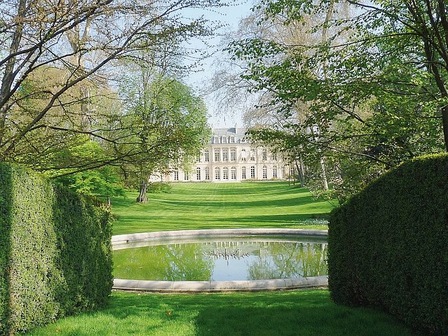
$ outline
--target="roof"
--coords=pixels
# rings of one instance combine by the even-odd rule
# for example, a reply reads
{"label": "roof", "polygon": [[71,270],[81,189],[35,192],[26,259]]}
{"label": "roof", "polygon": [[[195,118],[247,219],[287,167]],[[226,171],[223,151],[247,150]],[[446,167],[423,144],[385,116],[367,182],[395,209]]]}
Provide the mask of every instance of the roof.
{"label": "roof", "polygon": [[212,130],[212,134],[211,143],[237,143],[246,142],[246,133],[247,129],[245,128],[238,128],[232,127],[234,128],[217,128]]}

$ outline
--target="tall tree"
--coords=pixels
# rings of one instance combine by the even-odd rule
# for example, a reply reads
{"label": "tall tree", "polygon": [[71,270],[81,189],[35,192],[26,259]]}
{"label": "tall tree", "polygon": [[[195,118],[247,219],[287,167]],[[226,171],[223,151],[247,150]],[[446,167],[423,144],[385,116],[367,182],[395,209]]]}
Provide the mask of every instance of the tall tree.
{"label": "tall tree", "polygon": [[[305,40],[286,41],[263,36],[236,42],[230,48],[236,57],[248,61],[248,69],[242,77],[251,82],[253,90],[270,92],[272,98],[269,102],[270,108],[287,117],[297,112],[302,112],[302,118],[294,123],[285,117],[283,125],[294,129],[294,134],[302,134],[297,139],[303,147],[323,152],[332,166],[332,181],[334,186],[341,186],[341,190],[361,188],[367,181],[400,162],[416,155],[440,150],[440,138],[446,105],[445,82],[447,77],[446,50],[446,4],[442,1],[409,1],[395,2],[373,1],[364,2],[323,0],[319,1],[271,1],[267,0],[261,2],[266,22],[280,24],[302,36],[310,36]],[[319,137],[311,136],[316,126],[319,131]],[[359,181],[353,186],[353,180]]]}
{"label": "tall tree", "polygon": [[[100,87],[109,87],[113,84],[114,68],[119,60],[135,56],[138,50],[157,50],[173,41],[185,41],[194,36],[209,36],[213,31],[204,18],[190,19],[182,10],[223,6],[222,0],[164,1],[143,0],[138,2],[123,0],[3,0],[0,5],[0,160],[24,162],[38,168],[47,169],[48,163],[33,155],[37,148],[51,148],[50,142],[62,145],[68,139],[83,135],[85,141],[95,140],[102,144],[109,143],[109,148],[120,148],[120,142],[127,142],[126,137],[117,138],[115,130],[111,126],[121,127],[118,111],[114,116],[107,117],[104,109],[100,111],[100,106],[94,106],[93,91]],[[123,159],[126,153],[121,152],[100,160],[86,161],[77,166],[75,161],[70,162],[73,169],[83,170]],[[58,76],[48,83],[43,75],[50,68]]]}
{"label": "tall tree", "polygon": [[210,130],[207,123],[206,107],[203,101],[193,93],[189,87],[177,80],[169,77],[154,74],[148,68],[144,67],[140,69],[139,77],[130,78],[129,90],[123,90],[124,99],[126,103],[126,114],[124,118],[134,137],[130,144],[123,145],[120,151],[137,151],[137,155],[133,155],[121,165],[121,169],[128,182],[136,184],[139,190],[138,202],[145,202],[147,186],[151,175],[158,173],[163,174],[173,167],[181,165],[187,166],[192,160],[196,158],[210,136]]}

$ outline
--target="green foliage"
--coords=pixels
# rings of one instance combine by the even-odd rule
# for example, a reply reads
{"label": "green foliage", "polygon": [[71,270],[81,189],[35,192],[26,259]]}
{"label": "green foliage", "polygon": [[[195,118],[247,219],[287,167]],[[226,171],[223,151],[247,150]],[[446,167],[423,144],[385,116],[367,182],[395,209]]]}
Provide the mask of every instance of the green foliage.
{"label": "green foliage", "polygon": [[448,211],[448,155],[437,155],[418,158],[405,163],[380,178],[351,199],[346,204],[331,213],[329,228],[329,284],[333,299],[338,303],[353,305],[364,305],[375,306],[395,315],[414,328],[439,335],[448,333],[448,316],[446,308],[448,297],[448,288],[445,283],[448,276],[448,251],[446,244],[448,237],[447,217]]}
{"label": "green foliage", "polygon": [[11,182],[11,170],[9,166],[0,163],[0,184],[1,188],[0,197],[0,334],[5,334],[9,326],[8,320],[9,314],[9,307],[6,303],[9,299],[8,276],[8,261],[11,247],[11,239],[9,234],[11,225],[11,214],[12,200],[11,195],[12,191]]}
{"label": "green foliage", "polygon": [[202,99],[196,96],[188,86],[173,78],[160,75],[154,75],[154,69],[142,67],[136,73],[130,72],[128,85],[122,88],[121,93],[126,101],[126,115],[119,120],[130,130],[129,142],[120,149],[123,152],[132,153],[132,160],[125,160],[120,165],[127,186],[141,188],[147,186],[148,178],[153,174],[166,171],[173,166],[189,165],[203,147],[210,135],[210,130],[207,124],[206,106]]}
{"label": "green foliage", "polygon": [[3,186],[0,198],[0,227],[1,233],[0,278],[0,332],[5,333],[14,333],[53,321],[58,317],[96,308],[105,305],[112,286],[110,241],[111,233],[109,213],[86,199],[66,189],[54,186],[42,177],[21,167],[0,164],[0,177]]}
{"label": "green foliage", "polygon": [[98,169],[85,171],[57,178],[56,181],[81,194],[86,195],[99,197],[108,199],[113,196],[124,196],[125,191],[121,183],[119,175],[110,166]]}
{"label": "green foliage", "polygon": [[[443,148],[443,133],[446,143],[448,130],[447,85],[447,41],[443,36],[447,35],[448,25],[446,15],[446,1],[389,2],[385,1],[347,2],[328,0],[262,0],[257,8],[260,12],[259,23],[261,27],[253,39],[244,39],[231,43],[228,49],[234,57],[242,62],[244,71],[241,75],[252,92],[257,92],[265,98],[259,104],[263,111],[277,111],[269,126],[273,131],[282,130],[290,137],[281,135],[272,141],[279,143],[288,151],[294,149],[295,154],[300,153],[309,171],[316,170],[312,157],[318,155],[325,158],[329,182],[342,200],[363,188],[369,182],[387,170],[416,156],[440,152]],[[310,137],[310,130],[317,126],[319,130],[319,138]],[[256,114],[254,124],[260,124],[260,114]],[[446,116],[440,118],[440,111]],[[442,118],[445,124],[442,132]],[[307,180],[314,180],[312,175]]]}

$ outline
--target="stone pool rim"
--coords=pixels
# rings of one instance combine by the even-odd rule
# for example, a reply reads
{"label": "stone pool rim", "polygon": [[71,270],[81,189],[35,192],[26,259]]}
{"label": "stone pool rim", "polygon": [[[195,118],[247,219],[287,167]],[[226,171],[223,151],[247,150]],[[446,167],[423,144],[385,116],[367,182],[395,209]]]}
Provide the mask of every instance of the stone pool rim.
{"label": "stone pool rim", "polygon": [[[121,279],[114,279],[113,286],[113,290],[122,290],[156,292],[215,292],[238,291],[284,290],[289,289],[324,287],[328,287],[328,276],[320,276],[297,279],[284,279],[229,281],[163,281],[143,280]],[[115,247],[126,245],[130,243],[166,239],[180,239],[228,236],[267,236],[282,235],[302,236],[308,238],[325,238],[329,235],[327,230],[289,229],[265,228],[245,229],[221,229],[187,230],[150,232],[119,235],[114,235],[111,240],[113,251]]]}

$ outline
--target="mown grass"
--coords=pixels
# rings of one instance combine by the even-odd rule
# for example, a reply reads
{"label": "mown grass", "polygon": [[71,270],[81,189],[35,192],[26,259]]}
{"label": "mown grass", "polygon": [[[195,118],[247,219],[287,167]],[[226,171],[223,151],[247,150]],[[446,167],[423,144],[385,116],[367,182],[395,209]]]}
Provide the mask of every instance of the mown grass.
{"label": "mown grass", "polygon": [[[389,316],[376,310],[338,306],[331,301],[328,289],[268,292],[221,293],[205,294],[156,294],[113,292],[108,307],[95,312],[62,319],[48,326],[32,330],[27,335],[43,336],[60,335],[97,335],[171,335],[208,336],[231,335],[266,336],[297,335],[304,336],[371,335],[400,336],[413,335],[409,329]],[[174,184],[170,193],[150,194],[150,201],[146,204],[135,204],[136,193],[130,193],[126,199],[114,199],[112,209],[117,218],[114,228],[114,234],[167,230],[216,228],[255,227],[323,228],[327,225],[313,224],[316,220],[326,218],[334,203],[315,200],[307,190],[291,187],[284,183],[245,183],[241,184]]]}
{"label": "mown grass", "polygon": [[134,233],[143,232],[173,230],[226,228],[269,227],[326,229],[328,227],[322,222],[327,218],[330,211],[335,205],[336,201],[316,200],[309,191],[303,188],[297,188],[285,182],[271,182],[267,183],[184,183],[172,184],[171,190],[167,193],[149,193],[149,202],[142,204],[136,203],[137,192],[129,192],[126,198],[118,198],[113,200],[112,209],[116,217],[113,230],[114,234]]}
{"label": "mown grass", "polygon": [[382,313],[370,309],[339,306],[332,303],[327,290],[304,290],[297,291],[253,293],[197,294],[191,295],[116,293],[112,295],[110,306],[98,312],[67,318],[47,327],[34,330],[27,335],[41,336],[46,335],[62,335],[97,336],[116,335],[217,336],[241,335],[266,336],[298,335],[303,336],[336,336],[340,335],[373,336],[401,336],[412,335],[408,329]]}

